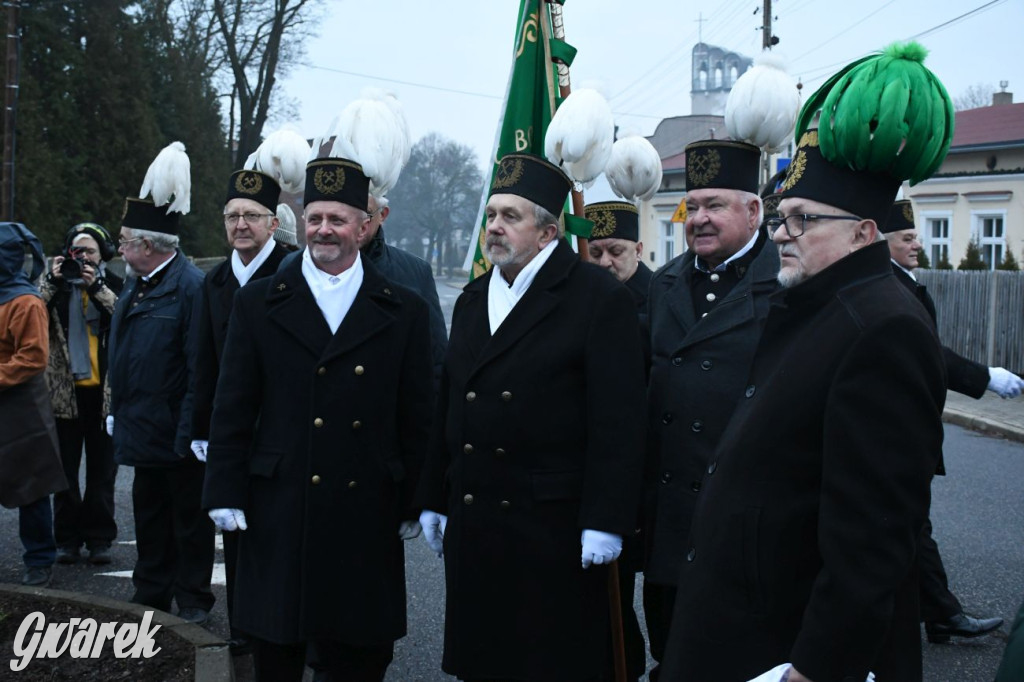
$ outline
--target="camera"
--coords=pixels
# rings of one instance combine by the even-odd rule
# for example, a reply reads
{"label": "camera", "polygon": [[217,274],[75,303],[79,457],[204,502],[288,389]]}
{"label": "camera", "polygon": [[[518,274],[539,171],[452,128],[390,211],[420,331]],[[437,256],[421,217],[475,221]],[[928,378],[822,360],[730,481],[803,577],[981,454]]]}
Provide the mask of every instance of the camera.
{"label": "camera", "polygon": [[64,255],[64,259],[59,267],[59,271],[64,280],[71,284],[83,284],[83,266],[88,263],[86,256],[87,248],[78,246],[80,247],[70,247]]}

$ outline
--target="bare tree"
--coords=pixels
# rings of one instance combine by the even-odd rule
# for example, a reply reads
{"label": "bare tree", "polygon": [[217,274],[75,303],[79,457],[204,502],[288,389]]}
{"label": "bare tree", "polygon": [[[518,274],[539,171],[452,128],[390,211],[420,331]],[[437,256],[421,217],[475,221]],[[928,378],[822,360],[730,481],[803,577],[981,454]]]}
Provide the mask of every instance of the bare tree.
{"label": "bare tree", "polygon": [[232,93],[229,114],[229,140],[234,142],[234,167],[239,167],[259,144],[264,126],[268,119],[277,79],[301,58],[303,41],[294,39],[294,35],[315,19],[313,9],[321,0],[208,0],[219,39],[225,65],[230,75]]}
{"label": "bare tree", "polygon": [[989,106],[992,104],[992,96],[995,91],[995,87],[990,84],[980,83],[969,86],[961,95],[953,98],[954,107],[956,111],[972,109]]}
{"label": "bare tree", "polygon": [[409,162],[396,186],[390,193],[391,215],[385,224],[389,241],[394,240],[412,252],[422,256],[429,262],[436,262],[439,273],[443,268],[461,264],[461,259],[473,230],[478,204],[484,181],[474,151],[469,147],[443,137],[436,133],[430,133],[413,146]]}

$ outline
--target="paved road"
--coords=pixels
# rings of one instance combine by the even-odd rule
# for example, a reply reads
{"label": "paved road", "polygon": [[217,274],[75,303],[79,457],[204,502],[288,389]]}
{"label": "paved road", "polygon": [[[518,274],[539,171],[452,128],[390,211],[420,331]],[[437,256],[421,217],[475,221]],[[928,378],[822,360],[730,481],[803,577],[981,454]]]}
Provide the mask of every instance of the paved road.
{"label": "paved road", "polygon": [[[1011,620],[1024,594],[1024,547],[1021,530],[1024,525],[1024,444],[979,435],[947,424],[945,456],[949,476],[935,479],[932,517],[936,537],[947,565],[952,587],[969,613]],[[420,539],[407,544],[409,636],[400,641],[387,678],[388,682],[429,682],[455,679],[440,673],[444,587],[441,561],[430,554]],[[133,592],[128,577],[135,557],[131,516],[131,468],[120,469],[116,498],[120,543],[114,546],[114,564],[103,572],[85,565],[56,567],[52,587],[102,595],[127,601]],[[949,645],[923,644],[926,682],[990,682],[1001,657],[1008,625],[996,635]],[[18,583],[22,570],[16,511],[0,509],[0,582]],[[223,637],[227,633],[223,585],[213,587],[218,599],[209,628]],[[459,288],[442,283],[437,286],[448,319]],[[239,681],[252,680],[249,658],[235,659]]]}

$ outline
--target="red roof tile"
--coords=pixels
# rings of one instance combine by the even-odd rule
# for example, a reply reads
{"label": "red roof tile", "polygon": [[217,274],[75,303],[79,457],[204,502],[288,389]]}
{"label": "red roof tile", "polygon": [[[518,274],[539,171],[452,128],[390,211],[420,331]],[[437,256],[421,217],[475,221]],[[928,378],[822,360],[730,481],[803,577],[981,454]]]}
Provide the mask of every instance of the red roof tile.
{"label": "red roof tile", "polygon": [[960,147],[968,147],[980,145],[997,144],[1017,141],[1024,142],[1024,103],[1010,104],[984,107],[956,112],[954,136],[951,147],[953,151]]}

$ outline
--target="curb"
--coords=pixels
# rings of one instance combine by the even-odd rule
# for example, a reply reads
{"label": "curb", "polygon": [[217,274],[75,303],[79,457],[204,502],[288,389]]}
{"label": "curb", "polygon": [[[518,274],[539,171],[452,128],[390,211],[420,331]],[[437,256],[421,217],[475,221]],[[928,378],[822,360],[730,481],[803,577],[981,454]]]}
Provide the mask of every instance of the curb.
{"label": "curb", "polygon": [[1019,427],[1003,422],[990,419],[947,407],[944,411],[942,417],[943,421],[957,425],[971,430],[989,435],[997,435],[1015,442],[1024,443],[1024,431]]}
{"label": "curb", "polygon": [[161,626],[195,647],[195,682],[234,682],[234,667],[228,644],[205,628],[165,612],[141,605],[124,602],[105,597],[61,590],[6,584],[0,584],[0,595],[5,594],[38,596],[62,602],[100,608],[131,615],[140,620],[148,612],[152,612],[152,622]]}

